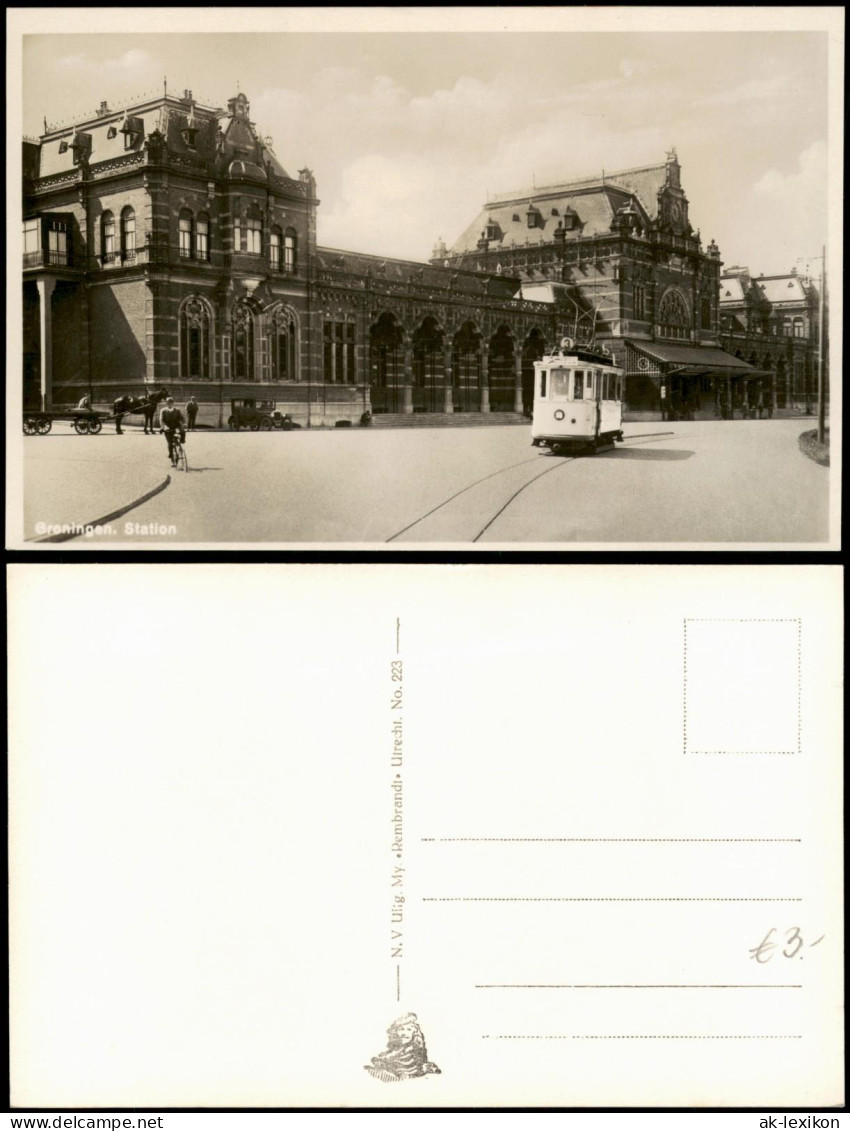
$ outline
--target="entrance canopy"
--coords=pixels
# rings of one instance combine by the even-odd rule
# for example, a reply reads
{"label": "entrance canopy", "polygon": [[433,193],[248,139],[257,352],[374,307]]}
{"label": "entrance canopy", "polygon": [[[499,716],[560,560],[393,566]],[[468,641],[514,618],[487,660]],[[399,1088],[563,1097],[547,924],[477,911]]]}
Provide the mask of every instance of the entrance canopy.
{"label": "entrance canopy", "polygon": [[653,362],[681,374],[689,376],[714,375],[755,377],[764,375],[766,371],[759,370],[739,358],[735,357],[716,347],[699,347],[688,345],[678,345],[663,343],[650,343],[629,341],[628,343],[638,354],[649,358]]}

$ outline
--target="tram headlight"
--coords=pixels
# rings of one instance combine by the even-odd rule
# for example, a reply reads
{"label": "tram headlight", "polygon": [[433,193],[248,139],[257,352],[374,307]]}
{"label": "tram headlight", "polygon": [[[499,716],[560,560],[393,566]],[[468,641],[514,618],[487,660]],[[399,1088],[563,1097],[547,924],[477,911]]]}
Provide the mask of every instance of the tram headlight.
{"label": "tram headlight", "polygon": [[565,415],[564,411],[559,409],[554,412],[554,419],[557,421],[561,421],[564,419]]}

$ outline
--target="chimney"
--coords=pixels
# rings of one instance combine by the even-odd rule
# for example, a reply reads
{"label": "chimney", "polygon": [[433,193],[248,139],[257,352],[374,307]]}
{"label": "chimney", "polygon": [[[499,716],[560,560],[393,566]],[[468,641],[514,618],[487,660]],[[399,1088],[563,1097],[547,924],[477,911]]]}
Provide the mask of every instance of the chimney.
{"label": "chimney", "polygon": [[103,116],[109,114],[110,112],[107,101],[101,101],[98,111],[98,116]]}

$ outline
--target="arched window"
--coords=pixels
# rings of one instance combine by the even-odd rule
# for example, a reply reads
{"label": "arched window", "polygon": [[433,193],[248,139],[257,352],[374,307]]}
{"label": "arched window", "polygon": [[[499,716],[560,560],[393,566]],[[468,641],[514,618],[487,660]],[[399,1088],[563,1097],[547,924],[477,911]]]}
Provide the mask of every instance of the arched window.
{"label": "arched window", "polygon": [[296,268],[297,235],[293,228],[287,228],[284,239],[284,270],[288,272],[295,272]]}
{"label": "arched window", "polygon": [[179,254],[180,258],[192,258],[192,238],[193,220],[192,213],[186,209],[180,211],[178,226],[179,232]]}
{"label": "arched window", "polygon": [[196,296],[191,296],[183,305],[180,312],[179,326],[180,350],[180,371],[181,379],[208,379],[210,375],[210,331],[211,321],[208,307]]}
{"label": "arched window", "polygon": [[281,231],[277,228],[273,228],[270,235],[270,266],[272,271],[280,271],[282,266],[281,259],[282,242],[281,237]]}
{"label": "arched window", "polygon": [[709,298],[703,297],[701,301],[701,325],[703,329],[711,329],[711,302]]}
{"label": "arched window", "polygon": [[783,330],[784,336],[789,336],[789,337],[793,335],[793,324],[792,319],[789,317],[784,319],[783,326]]}
{"label": "arched window", "polygon": [[115,220],[112,211],[107,211],[102,214],[101,222],[102,228],[102,261],[104,265],[111,264],[115,262]]}
{"label": "arched window", "polygon": [[136,231],[135,214],[133,208],[128,206],[123,209],[121,215],[121,255],[124,262],[135,262],[136,250]]}
{"label": "arched window", "polygon": [[690,313],[686,301],[681,293],[676,288],[671,288],[663,295],[659,306],[658,321],[662,336],[687,339],[690,327]]}
{"label": "arched window", "polygon": [[272,355],[272,379],[276,381],[298,381],[297,362],[297,345],[298,339],[296,322],[292,312],[283,308],[278,308],[273,316],[271,349]]}
{"label": "arched window", "polygon": [[204,213],[199,213],[196,220],[195,229],[195,254],[197,259],[205,262],[209,260],[209,217]]}
{"label": "arched window", "polygon": [[795,317],[793,321],[793,336],[799,338],[804,337],[804,322],[802,317]]}
{"label": "arched window", "polygon": [[247,305],[240,303],[234,309],[232,324],[232,380],[254,381],[254,332],[253,317]]}

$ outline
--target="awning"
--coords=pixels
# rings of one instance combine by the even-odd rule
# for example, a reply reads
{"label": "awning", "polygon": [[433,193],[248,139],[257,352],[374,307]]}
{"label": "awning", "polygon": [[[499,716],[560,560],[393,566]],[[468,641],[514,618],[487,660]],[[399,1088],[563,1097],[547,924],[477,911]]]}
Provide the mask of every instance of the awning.
{"label": "awning", "polygon": [[762,372],[739,358],[735,357],[716,347],[705,347],[629,341],[630,346],[654,360],[688,375],[715,374],[759,376]]}

